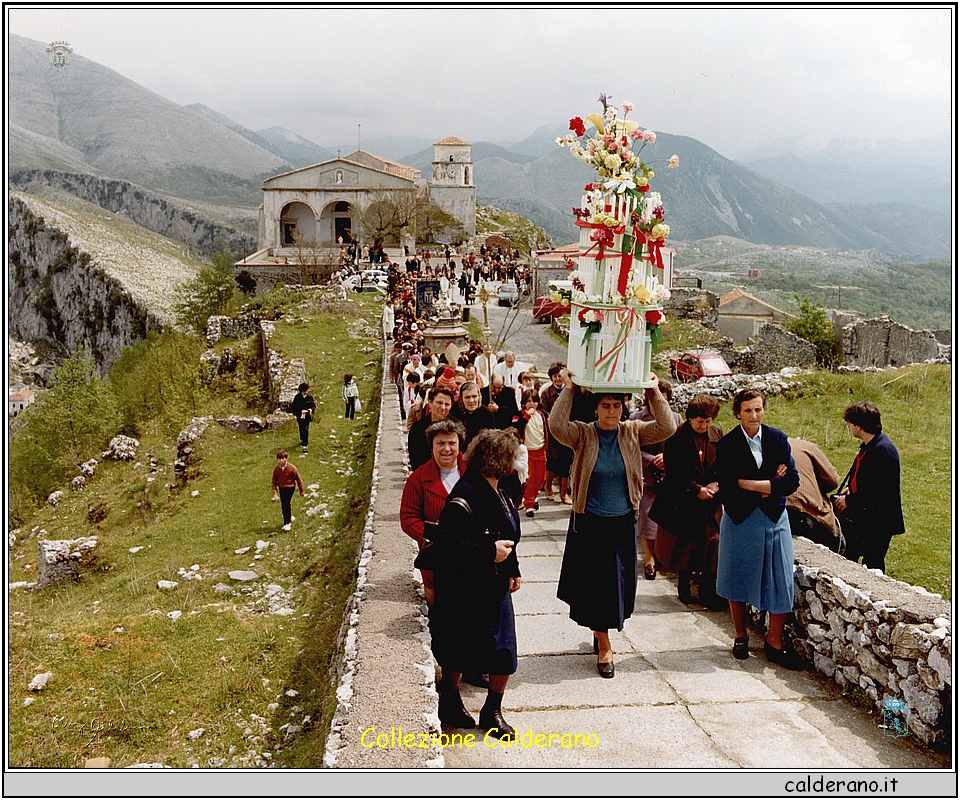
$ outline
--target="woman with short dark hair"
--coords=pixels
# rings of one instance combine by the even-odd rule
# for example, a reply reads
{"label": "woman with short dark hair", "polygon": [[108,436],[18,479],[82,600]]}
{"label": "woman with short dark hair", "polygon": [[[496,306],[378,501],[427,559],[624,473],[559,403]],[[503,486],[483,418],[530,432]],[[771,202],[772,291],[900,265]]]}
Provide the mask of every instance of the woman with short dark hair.
{"label": "woman with short dark hair", "polygon": [[520,537],[519,514],[509,497],[499,487],[499,481],[512,472],[519,445],[512,431],[484,429],[473,439],[465,455],[467,470],[451,492],[440,515],[435,542],[434,603],[430,610],[431,646],[442,671],[438,714],[442,723],[452,727],[474,727],[475,722],[464,706],[458,689],[462,673],[489,673],[488,696],[479,716],[479,726],[496,739],[515,737],[515,731],[502,717],[501,702],[510,675],[517,670],[516,630],[511,594],[520,588],[520,573],[515,546]]}
{"label": "woman with short dark hair", "polygon": [[733,413],[741,424],[717,442],[716,470],[720,499],[724,507],[720,530],[717,576],[717,593],[728,600],[735,629],[734,656],[741,661],[749,656],[746,622],[746,603],[770,614],[764,646],[766,659],[793,670],[803,667],[799,657],[782,635],[786,618],[792,611],[794,599],[794,564],[791,532],[784,498],[799,488],[799,477],[786,435],[778,429],[762,424],[766,409],[766,397],[757,389],[746,389],[738,392],[733,401]]}
{"label": "woman with short dark hair", "polygon": [[856,562],[862,555],[864,566],[884,571],[886,555],[892,536],[904,533],[905,529],[901,498],[899,453],[892,441],[883,433],[880,412],[874,404],[865,401],[849,405],[844,413],[844,419],[852,436],[862,443],[846,480],[844,488],[834,501],[836,510],[850,521],[844,528],[848,533],[845,557]]}
{"label": "woman with short dark hair", "polygon": [[604,678],[614,678],[613,654],[608,632],[610,628],[623,629],[624,620],[632,614],[636,598],[637,572],[636,509],[640,502],[643,489],[641,445],[665,440],[675,431],[676,423],[668,405],[656,385],[644,391],[655,421],[622,421],[625,395],[602,393],[596,395],[596,420],[592,423],[571,420],[575,391],[571,374],[565,368],[562,372],[564,388],[553,407],[549,420],[550,433],[574,451],[570,474],[573,490],[573,506],[560,573],[557,597],[569,605],[571,620],[593,631],[598,673]]}
{"label": "woman with short dark hair", "polygon": [[686,420],[664,446],[664,480],[649,515],[660,524],[655,543],[655,556],[664,568],[678,571],[678,597],[685,605],[693,602],[690,586],[694,571],[700,573],[698,601],[712,610],[727,610],[727,602],[716,594],[717,548],[719,541],[720,503],[716,496],[719,488],[715,471],[716,445],[723,435],[721,428],[713,423],[721,408],[716,400],[708,395],[700,395],[690,399],[685,412]]}

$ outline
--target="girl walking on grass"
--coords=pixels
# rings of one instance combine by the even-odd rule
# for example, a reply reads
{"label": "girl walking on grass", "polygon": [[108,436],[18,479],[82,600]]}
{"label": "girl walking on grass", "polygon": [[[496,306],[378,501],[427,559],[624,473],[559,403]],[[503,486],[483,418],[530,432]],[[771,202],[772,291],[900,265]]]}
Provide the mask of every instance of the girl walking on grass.
{"label": "girl walking on grass", "polygon": [[355,418],[355,413],[359,411],[359,390],[352,374],[348,373],[344,375],[344,380],[342,388],[342,396],[345,403],[345,413],[344,417],[351,420]]}

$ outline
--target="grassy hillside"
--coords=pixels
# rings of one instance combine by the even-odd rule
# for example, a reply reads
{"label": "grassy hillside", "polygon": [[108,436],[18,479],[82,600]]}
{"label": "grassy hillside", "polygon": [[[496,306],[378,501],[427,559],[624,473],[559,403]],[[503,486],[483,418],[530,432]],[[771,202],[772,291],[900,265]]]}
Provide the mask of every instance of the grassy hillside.
{"label": "grassy hillside", "polygon": [[[155,429],[143,433],[136,463],[103,462],[81,493],[67,493],[59,507],[46,507],[20,529],[10,555],[11,581],[36,579],[36,538],[59,539],[97,535],[96,563],[80,580],[40,591],[14,590],[9,598],[9,765],[18,767],[81,768],[86,757],[108,756],[118,768],[139,762],[161,762],[173,767],[319,766],[336,699],[330,669],[338,655],[336,640],[346,599],[354,588],[357,551],[369,497],[379,401],[380,354],[377,341],[359,332],[380,315],[377,300],[360,296],[339,313],[319,312],[307,305],[291,305],[272,342],[286,357],[303,356],[319,408],[308,457],[299,457],[295,422],[268,434],[240,435],[212,424],[199,441],[191,478],[185,490],[171,492],[177,433]],[[270,478],[278,448],[287,448],[308,487],[306,499],[294,498],[294,530],[282,533],[279,504],[270,502]],[[353,422],[343,420],[338,375],[356,373],[365,413]],[[41,693],[26,691],[35,674],[50,671],[54,677]],[[250,569],[262,577],[248,584],[231,581],[226,572]],[[228,413],[229,396],[216,400],[216,414]],[[173,591],[158,589],[159,579],[179,582]],[[156,459],[158,472],[150,472],[148,453]]]}

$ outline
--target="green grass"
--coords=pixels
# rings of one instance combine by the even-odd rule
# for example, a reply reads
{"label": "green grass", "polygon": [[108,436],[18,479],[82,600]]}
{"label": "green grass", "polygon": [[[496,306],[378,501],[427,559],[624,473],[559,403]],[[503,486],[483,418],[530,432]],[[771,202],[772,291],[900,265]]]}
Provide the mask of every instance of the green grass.
{"label": "green grass", "polygon": [[[374,300],[362,298],[337,315],[298,308],[296,324],[279,321],[271,345],[289,357],[304,356],[319,406],[308,458],[299,458],[296,424],[256,435],[235,434],[213,423],[197,443],[193,477],[184,491],[169,493],[176,444],[170,437],[143,436],[138,464],[104,462],[82,493],[68,492],[58,508],[45,507],[23,527],[10,556],[10,581],[36,579],[36,534],[42,529],[49,540],[97,534],[96,559],[79,580],[37,591],[12,591],[9,604],[9,765],[54,768],[82,767],[85,758],[108,755],[115,766],[157,761],[172,766],[255,766],[264,751],[282,766],[319,767],[331,715],[336,706],[333,667],[339,655],[336,642],[346,601],[355,586],[356,559],[369,497],[379,401],[380,354],[376,339],[360,332],[380,315]],[[278,448],[290,450],[306,484],[318,484],[315,497],[294,500],[294,530],[282,533],[279,504],[270,502],[270,476]],[[343,420],[339,386],[347,371],[356,373],[365,413],[355,421]],[[264,588],[271,583],[281,587],[295,613],[286,617],[267,613]],[[249,567],[263,576],[253,584],[234,584],[225,573]],[[26,689],[35,674],[50,671],[54,675],[45,690],[35,694]],[[280,725],[303,725],[303,731],[286,744]],[[161,470],[151,482],[145,453],[155,454]],[[185,580],[178,572],[198,564],[202,580]],[[157,580],[180,581],[174,592],[158,590]],[[97,524],[88,521],[91,506],[107,513]],[[233,595],[214,591],[216,583],[232,584]],[[325,502],[327,516],[304,511]],[[207,733],[192,742],[186,734],[200,727]],[[176,623],[165,616],[176,609],[183,615]],[[257,541],[270,543],[257,560]]]}

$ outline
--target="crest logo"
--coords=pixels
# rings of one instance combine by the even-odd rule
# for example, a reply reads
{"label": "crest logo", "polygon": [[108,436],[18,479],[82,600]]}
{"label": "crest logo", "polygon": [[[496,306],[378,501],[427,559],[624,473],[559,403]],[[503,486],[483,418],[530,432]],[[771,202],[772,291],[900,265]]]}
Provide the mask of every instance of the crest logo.
{"label": "crest logo", "polygon": [[896,738],[905,737],[908,733],[909,712],[903,700],[895,699],[888,699],[884,701],[883,720],[883,728],[884,735]]}
{"label": "crest logo", "polygon": [[70,56],[73,51],[68,42],[53,42],[46,50],[51,66],[58,71],[62,71],[70,64]]}

